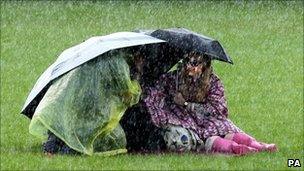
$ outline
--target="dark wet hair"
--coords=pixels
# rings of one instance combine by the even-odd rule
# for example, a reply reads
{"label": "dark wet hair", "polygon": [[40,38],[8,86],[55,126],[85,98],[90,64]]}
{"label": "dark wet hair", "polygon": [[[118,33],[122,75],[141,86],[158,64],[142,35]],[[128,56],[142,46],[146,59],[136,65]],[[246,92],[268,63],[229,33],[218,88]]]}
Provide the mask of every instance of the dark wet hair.
{"label": "dark wet hair", "polygon": [[211,58],[210,56],[206,54],[193,51],[192,52],[184,54],[183,56],[182,63],[184,65],[188,64],[190,60],[190,58],[194,56],[195,57],[201,56],[203,61],[201,62],[204,62],[207,67],[210,67],[211,65]]}

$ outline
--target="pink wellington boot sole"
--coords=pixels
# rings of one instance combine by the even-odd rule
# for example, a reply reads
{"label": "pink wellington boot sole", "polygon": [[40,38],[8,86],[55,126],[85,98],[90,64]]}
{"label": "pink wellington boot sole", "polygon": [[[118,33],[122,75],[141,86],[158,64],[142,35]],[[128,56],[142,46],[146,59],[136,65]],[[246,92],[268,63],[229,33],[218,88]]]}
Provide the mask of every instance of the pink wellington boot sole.
{"label": "pink wellington boot sole", "polygon": [[261,143],[259,144],[263,145],[264,148],[263,151],[274,152],[276,152],[278,150],[275,144],[271,144]]}

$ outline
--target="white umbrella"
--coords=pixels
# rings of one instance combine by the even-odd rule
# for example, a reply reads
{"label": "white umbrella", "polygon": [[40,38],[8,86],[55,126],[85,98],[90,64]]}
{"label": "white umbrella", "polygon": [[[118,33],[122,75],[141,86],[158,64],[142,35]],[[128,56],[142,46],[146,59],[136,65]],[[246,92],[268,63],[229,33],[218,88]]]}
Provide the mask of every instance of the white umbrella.
{"label": "white umbrella", "polygon": [[127,32],[119,32],[111,34],[104,36],[99,36],[93,37],[77,45],[67,49],[63,51],[55,62],[50,66],[47,69],[39,78],[28,96],[24,105],[21,111],[21,113],[31,116],[35,109],[41,99],[38,100],[38,102],[34,100],[52,80],[83,64],[92,59],[111,50],[141,45],[159,43],[166,42],[164,41],[141,33]]}

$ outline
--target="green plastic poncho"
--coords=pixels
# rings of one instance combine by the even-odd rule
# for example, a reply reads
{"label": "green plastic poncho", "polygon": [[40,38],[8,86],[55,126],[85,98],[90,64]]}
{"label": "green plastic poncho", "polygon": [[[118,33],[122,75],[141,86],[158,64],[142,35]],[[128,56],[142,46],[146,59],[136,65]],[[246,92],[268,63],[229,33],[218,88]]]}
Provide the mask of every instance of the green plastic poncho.
{"label": "green plastic poncho", "polygon": [[126,52],[115,50],[102,55],[70,71],[64,75],[54,80],[43,98],[38,105],[31,122],[29,128],[30,133],[36,136],[46,139],[48,129],[66,143],[70,147],[76,151],[90,155],[94,153],[109,154],[113,154],[125,152],[126,140],[124,132],[119,123],[120,120],[127,108],[138,102],[141,91],[140,87],[137,81],[130,79],[129,65],[126,61]]}

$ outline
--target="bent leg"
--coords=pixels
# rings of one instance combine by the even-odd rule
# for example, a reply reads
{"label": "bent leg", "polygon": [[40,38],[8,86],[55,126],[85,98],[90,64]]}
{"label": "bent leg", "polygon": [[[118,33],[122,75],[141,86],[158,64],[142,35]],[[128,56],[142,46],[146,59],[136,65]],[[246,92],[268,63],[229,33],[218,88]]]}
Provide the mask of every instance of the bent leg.
{"label": "bent leg", "polygon": [[68,146],[59,138],[51,132],[49,130],[48,132],[48,139],[47,141],[43,143],[43,152],[47,155],[52,155],[57,153],[62,154],[77,154],[79,153],[72,149]]}
{"label": "bent leg", "polygon": [[213,137],[209,137],[206,141],[206,146],[205,144],[206,150],[206,152],[211,153],[223,153],[230,154],[243,155],[255,152],[258,151],[255,149],[242,144],[239,144],[231,140],[225,139],[218,136],[211,136]]}
{"label": "bent leg", "polygon": [[257,149],[259,151],[270,151],[272,152],[277,150],[275,144],[268,144],[256,141],[254,138],[244,133],[235,133],[231,134],[227,134],[225,137],[225,139],[231,140],[239,144],[247,145],[248,146]]}

